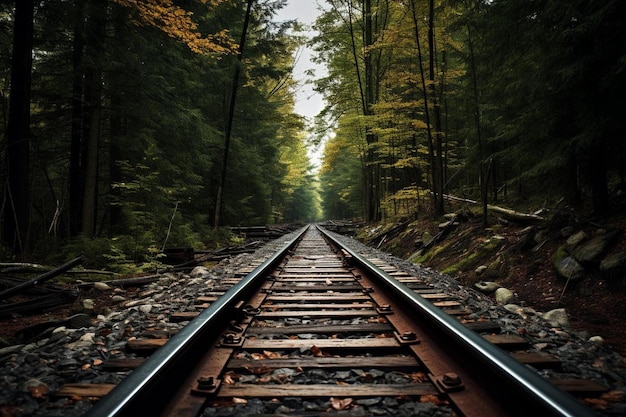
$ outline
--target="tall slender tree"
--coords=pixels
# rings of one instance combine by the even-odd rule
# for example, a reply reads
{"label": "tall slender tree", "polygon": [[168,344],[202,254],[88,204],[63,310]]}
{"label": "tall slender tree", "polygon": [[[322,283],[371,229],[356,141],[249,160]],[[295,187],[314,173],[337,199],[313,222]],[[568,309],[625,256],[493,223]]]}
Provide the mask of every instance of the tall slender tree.
{"label": "tall slender tree", "polygon": [[16,253],[23,253],[27,248],[29,227],[30,205],[30,105],[32,58],[34,30],[34,0],[16,1],[15,7],[13,37],[13,49],[11,67],[11,86],[7,129],[5,198],[3,207],[4,215],[4,230],[3,241]]}

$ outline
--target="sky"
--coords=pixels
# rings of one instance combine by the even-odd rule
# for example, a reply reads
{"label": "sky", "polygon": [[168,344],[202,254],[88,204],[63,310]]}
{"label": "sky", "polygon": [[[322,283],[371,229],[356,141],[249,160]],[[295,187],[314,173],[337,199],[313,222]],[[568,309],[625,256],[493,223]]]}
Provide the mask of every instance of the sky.
{"label": "sky", "polygon": [[[316,76],[322,76],[324,69],[310,62],[311,52],[308,48],[304,47],[299,54],[294,70],[294,77],[299,84],[299,88],[296,95],[295,112],[307,118],[311,121],[323,108],[324,104],[321,95],[313,91],[312,85],[306,83],[308,77],[304,74],[308,70],[313,68],[316,72]],[[310,27],[319,14],[318,7],[318,1],[314,0],[289,0],[287,6],[279,11],[276,17],[277,21],[296,20],[302,24]],[[322,146],[320,149],[310,150],[310,157],[313,164],[319,167],[322,150]]]}
{"label": "sky", "polygon": [[[300,55],[294,70],[294,77],[300,84],[300,88],[297,96],[296,109],[296,113],[312,118],[323,108],[323,102],[321,96],[313,91],[311,85],[305,84],[306,78],[305,71],[312,68],[317,68],[316,71],[321,71],[317,66],[310,61],[311,52],[308,48],[304,48],[300,51]],[[296,20],[304,25],[311,26],[319,14],[317,7],[317,1],[313,0],[290,0],[285,8],[281,9],[275,19],[282,21],[287,20]]]}

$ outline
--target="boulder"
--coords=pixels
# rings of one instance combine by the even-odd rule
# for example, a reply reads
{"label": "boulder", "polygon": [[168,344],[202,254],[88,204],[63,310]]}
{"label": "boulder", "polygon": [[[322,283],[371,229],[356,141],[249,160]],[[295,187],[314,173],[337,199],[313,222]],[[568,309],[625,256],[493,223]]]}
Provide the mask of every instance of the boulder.
{"label": "boulder", "polygon": [[514,293],[510,290],[506,288],[501,287],[496,290],[495,293],[496,302],[498,305],[502,305],[511,304],[515,301],[515,297]]}
{"label": "boulder", "polygon": [[566,310],[562,308],[551,310],[543,314],[543,318],[550,323],[551,326],[564,328],[570,325],[568,316]]}
{"label": "boulder", "polygon": [[580,280],[585,276],[585,270],[581,264],[572,256],[568,255],[564,247],[560,247],[556,252],[553,257],[553,265],[558,274],[563,278],[570,279],[575,281]]}
{"label": "boulder", "polygon": [[600,266],[600,270],[608,275],[613,276],[620,273],[626,269],[626,251],[618,251],[608,255],[601,261]]}
{"label": "boulder", "polygon": [[488,267],[485,265],[479,265],[475,270],[476,275],[480,275],[487,270]]}
{"label": "boulder", "polygon": [[106,291],[111,290],[111,288],[107,283],[103,282],[95,282],[93,285],[96,290],[102,291]]}
{"label": "boulder", "polygon": [[587,234],[583,231],[579,231],[579,232],[568,237],[566,242],[568,247],[569,248],[574,248],[588,238]]}
{"label": "boulder", "polygon": [[494,293],[499,287],[500,289],[500,285],[495,282],[484,281],[480,281],[480,282],[474,284],[474,288],[483,293],[488,294]]}
{"label": "boulder", "polygon": [[606,250],[610,243],[608,239],[604,236],[598,236],[575,248],[573,252],[574,259],[580,263],[587,263],[597,261],[600,257]]}
{"label": "boulder", "polygon": [[190,276],[193,278],[200,278],[209,276],[210,274],[209,270],[206,267],[202,266],[197,266],[190,272]]}

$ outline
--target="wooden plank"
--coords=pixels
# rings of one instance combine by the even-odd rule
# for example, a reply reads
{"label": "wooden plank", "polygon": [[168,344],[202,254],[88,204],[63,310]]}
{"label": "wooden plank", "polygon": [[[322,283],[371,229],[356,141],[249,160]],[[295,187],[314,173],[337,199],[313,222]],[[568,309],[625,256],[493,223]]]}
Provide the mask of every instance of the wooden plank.
{"label": "wooden plank", "polygon": [[458,307],[463,305],[460,302],[456,301],[437,301],[433,302],[433,305],[440,308],[443,308]]}
{"label": "wooden plank", "polygon": [[53,395],[59,397],[88,397],[101,398],[108,394],[115,386],[115,384],[88,384],[86,383],[82,384],[78,383],[76,384],[65,384],[59,388],[59,390],[55,391]]}
{"label": "wooden plank", "polygon": [[348,302],[359,301],[364,301],[371,300],[371,297],[367,295],[363,295],[360,292],[350,293],[341,292],[343,293],[331,293],[321,294],[317,293],[293,295],[269,295],[266,299],[267,301],[278,302],[300,301],[305,300],[308,302],[321,302],[325,301],[330,302],[340,302],[344,301]]}
{"label": "wooden plank", "polygon": [[274,284],[271,288],[272,291],[307,291],[305,292],[322,291],[324,292],[329,291],[358,291],[362,290],[362,287],[358,285],[331,285],[333,286],[325,285],[300,285],[278,284]]}
{"label": "wooden plank", "polygon": [[135,369],[144,362],[145,362],[145,358],[126,358],[122,359],[117,359],[109,360],[101,364],[103,369],[112,370],[118,370],[116,371],[122,370]]}
{"label": "wooden plank", "polygon": [[302,304],[295,302],[293,303],[280,303],[274,304],[270,303],[262,304],[260,308],[271,309],[289,309],[293,310],[298,309],[344,309],[370,309],[374,308],[373,302],[361,303],[336,303]]}
{"label": "wooden plank", "polygon": [[507,334],[499,334],[495,335],[483,335],[482,337],[491,343],[500,347],[504,349],[514,349],[523,348],[528,346],[528,342],[520,336]]}
{"label": "wooden plank", "polygon": [[229,385],[222,384],[217,396],[226,398],[231,397],[284,397],[288,396],[301,397],[353,397],[410,396],[439,395],[437,390],[432,384],[371,384],[349,385],[311,384],[307,385],[283,384],[266,385],[250,384],[238,384]]}
{"label": "wooden plank", "polygon": [[457,316],[462,316],[472,314],[472,310],[466,307],[461,307],[463,308],[449,309],[444,309],[444,312],[448,314],[448,315]]}
{"label": "wooden plank", "polygon": [[368,310],[364,309],[362,310],[329,310],[325,311],[313,310],[277,311],[264,311],[254,316],[257,318],[275,318],[298,317],[305,317],[309,318],[318,317],[356,317],[375,316],[380,314],[375,309]]}
{"label": "wooden plank", "polygon": [[373,338],[351,339],[252,339],[246,338],[243,344],[243,349],[271,349],[275,350],[290,349],[305,349],[315,347],[322,349],[346,349],[344,348],[357,349],[396,348],[401,346],[399,342],[394,338]]}
{"label": "wooden plank", "polygon": [[519,362],[525,364],[531,365],[536,368],[543,368],[541,369],[549,368],[553,369],[556,368],[560,368],[561,364],[562,364],[558,357],[554,355],[545,353],[533,352],[512,352],[510,355]]}
{"label": "wooden plank", "polygon": [[341,267],[333,267],[319,266],[315,266],[305,267],[290,267],[288,266],[282,270],[280,275],[287,274],[310,274],[313,272],[320,274],[345,274],[350,275],[345,268]]}
{"label": "wooden plank", "polygon": [[502,330],[498,323],[491,321],[477,321],[473,322],[463,323],[464,326],[477,332],[494,333],[498,333]]}
{"label": "wooden plank", "polygon": [[127,348],[134,351],[148,351],[155,350],[167,343],[169,339],[133,339],[127,341]]}
{"label": "wooden plank", "polygon": [[417,293],[423,298],[429,300],[442,300],[451,297],[447,294],[443,293]]}
{"label": "wooden plank", "polygon": [[421,365],[417,359],[411,356],[395,356],[369,357],[360,356],[356,357],[314,357],[292,358],[266,359],[255,360],[241,359],[233,359],[228,362],[227,367],[232,369],[239,368],[247,369],[255,374],[265,369],[296,368],[338,368],[342,369],[349,368],[391,368],[395,369],[402,368],[411,368],[420,367]]}
{"label": "wooden plank", "polygon": [[414,289],[414,292],[418,293],[420,296],[424,294],[435,294],[440,293],[440,290],[432,288],[428,287],[430,288],[418,289]]}
{"label": "wooden plank", "polygon": [[347,277],[333,276],[304,276],[300,275],[288,278],[283,281],[282,278],[284,278],[281,274],[281,277],[275,282],[286,282],[290,283],[309,282],[323,282],[355,282],[354,276]]}
{"label": "wooden plank", "polygon": [[419,283],[409,283],[405,285],[407,286],[407,287],[415,291],[418,290],[432,290],[432,288],[430,285]]}
{"label": "wooden plank", "polygon": [[171,322],[176,322],[187,321],[192,319],[196,317],[200,314],[197,310],[192,312],[186,311],[188,312],[175,312],[171,313],[169,317]]}
{"label": "wooden plank", "polygon": [[579,379],[549,379],[549,382],[558,387],[564,391],[578,395],[598,395],[608,391],[608,388],[593,380]]}
{"label": "wooden plank", "polygon": [[330,325],[326,326],[304,325],[294,325],[279,327],[248,327],[246,331],[246,335],[277,334],[282,334],[286,335],[293,334],[302,334],[311,333],[315,334],[322,333],[326,334],[339,333],[380,333],[393,331],[393,327],[386,323],[364,323],[366,324],[344,325]]}
{"label": "wooden plank", "polygon": [[196,298],[195,302],[196,304],[207,303],[212,303],[216,301],[217,301],[218,297],[216,296],[200,296]]}

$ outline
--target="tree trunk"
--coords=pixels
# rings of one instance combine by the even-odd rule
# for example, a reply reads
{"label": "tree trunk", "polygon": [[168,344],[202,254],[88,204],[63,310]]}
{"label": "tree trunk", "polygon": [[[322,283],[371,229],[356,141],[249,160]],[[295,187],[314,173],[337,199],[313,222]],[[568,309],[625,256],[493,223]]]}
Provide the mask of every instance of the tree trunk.
{"label": "tree trunk", "polygon": [[229,105],[227,122],[224,134],[225,138],[221,173],[219,181],[215,205],[214,222],[214,228],[219,228],[223,201],[223,193],[226,180],[229,151],[235,107],[243,54],[252,6],[254,0],[247,0],[247,6],[238,53],[237,62],[234,74]]}
{"label": "tree trunk", "polygon": [[[417,14],[415,6],[415,1],[411,0],[411,5],[414,28],[414,33],[418,54],[418,64],[420,71],[421,86],[423,91],[425,123],[427,130],[427,143],[431,176],[432,199],[435,215],[443,214],[442,210],[440,213],[437,208],[439,205],[438,201],[443,197],[441,192],[441,196],[438,196],[437,187],[437,167],[435,152],[435,146],[434,142],[430,116],[429,101],[429,96],[426,84],[426,78],[424,69],[423,58],[420,39],[419,38],[419,28]],[[441,204],[442,209],[443,210],[443,203]]]}
{"label": "tree trunk", "polygon": [[82,101],[83,95],[83,67],[82,63],[84,43],[84,0],[75,0],[74,5],[75,14],[74,21],[73,45],[72,58],[73,73],[72,86],[72,98],[71,102],[72,112],[69,181],[69,236],[75,236],[79,234],[82,226],[82,199],[84,187],[81,159],[81,155],[83,131],[82,115],[83,111]]}
{"label": "tree trunk", "polygon": [[[366,169],[368,174],[366,176],[368,182],[366,191],[367,205],[367,221],[381,221],[381,216],[380,205],[381,181],[380,166],[377,162],[377,154],[375,149],[375,145],[378,140],[377,136],[371,132],[371,128],[369,120],[366,124],[366,135],[367,151]],[[364,44],[365,54],[364,58],[365,64],[365,100],[364,115],[369,116],[373,114],[372,106],[376,101],[376,89],[373,59],[371,48],[374,43],[371,0],[364,0]]]}
{"label": "tree trunk", "polygon": [[100,127],[101,115],[102,83],[102,69],[104,53],[104,45],[106,14],[106,0],[95,0],[90,5],[86,44],[90,62],[85,72],[85,120],[84,124],[87,128],[84,161],[84,184],[82,215],[82,233],[87,236],[93,237],[95,232],[97,213],[97,197]]}
{"label": "tree trunk", "polygon": [[444,177],[443,168],[442,127],[440,106],[436,89],[435,78],[435,61],[436,57],[435,38],[434,0],[429,0],[429,28],[428,32],[429,52],[429,78],[432,92],[433,100],[434,128],[434,142],[435,148],[433,172],[433,186],[435,194],[434,209],[435,215],[439,216],[444,214],[444,204],[443,193]]}
{"label": "tree trunk", "polygon": [[15,2],[15,14],[13,40],[13,48],[11,66],[11,85],[9,111],[7,130],[7,143],[6,156],[7,178],[4,214],[4,242],[18,254],[26,251],[29,224],[30,190],[29,172],[30,168],[30,104],[33,34],[34,0],[21,0]]}

